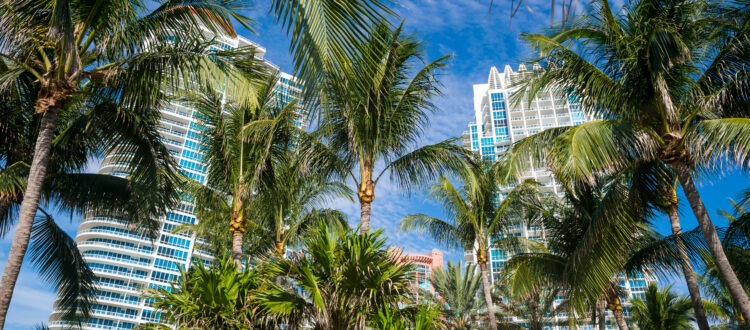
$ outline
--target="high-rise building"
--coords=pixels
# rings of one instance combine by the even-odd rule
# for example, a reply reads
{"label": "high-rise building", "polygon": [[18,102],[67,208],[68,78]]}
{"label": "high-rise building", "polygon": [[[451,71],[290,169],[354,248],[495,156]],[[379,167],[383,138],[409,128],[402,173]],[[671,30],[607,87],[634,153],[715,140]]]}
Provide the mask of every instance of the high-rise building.
{"label": "high-rise building", "polygon": [[[130,230],[127,225],[112,218],[86,214],[83,218],[75,240],[83,256],[96,277],[97,299],[88,322],[83,325],[83,329],[131,329],[139,324],[159,321],[161,314],[149,306],[149,301],[142,296],[143,289],[167,287],[180,276],[177,266],[188,269],[193,262],[209,262],[214,258],[201,245],[194,235],[175,233],[171,230],[179,225],[197,223],[191,202],[183,200],[179,206],[169,211],[161,221],[162,226],[154,241]],[[207,168],[203,165],[200,144],[205,127],[197,113],[187,106],[177,103],[171,103],[162,109],[159,129],[162,140],[178,163],[183,174],[201,183],[205,183]],[[282,106],[299,97],[301,87],[294,77],[282,72],[276,87],[278,101]],[[125,153],[115,152],[105,156],[100,166],[99,173],[123,177],[128,175],[123,158],[129,156]],[[248,46],[256,47],[256,57],[262,60],[266,49],[242,37],[233,38],[217,36],[213,47],[217,49],[229,49]],[[50,329],[66,328],[67,324],[60,320],[59,310],[53,310],[49,324]],[[265,65],[277,69],[273,64],[264,60]],[[301,114],[297,124],[304,125]]]}
{"label": "high-rise building", "polygon": [[[494,65],[490,70],[487,84],[473,84],[475,120],[469,123],[469,129],[462,134],[462,146],[479,154],[483,159],[494,161],[515,142],[549,128],[577,125],[592,120],[591,116],[585,113],[576,97],[565,94],[562,88],[547,88],[537,93],[533,99],[529,100],[527,91],[520,90],[515,84],[525,76],[543,70],[536,64],[530,69],[521,63],[517,71],[513,71],[507,64],[501,74]],[[540,183],[544,192],[561,193],[560,186],[551,173],[540,166],[524,173],[523,179],[534,179]],[[648,282],[656,281],[654,277],[641,274],[633,278],[620,277],[619,285],[627,290],[629,298],[643,296]],[[489,252],[489,267],[492,283],[497,280],[505,263],[514,255],[510,252],[493,246]],[[539,241],[544,241],[544,229],[537,226],[528,226],[520,222],[507,234]],[[475,254],[469,250],[464,254],[467,264],[476,263]],[[503,187],[500,198],[504,198],[513,187]],[[624,312],[627,317],[630,312],[627,304]],[[514,95],[517,93],[526,93],[522,96]]]}

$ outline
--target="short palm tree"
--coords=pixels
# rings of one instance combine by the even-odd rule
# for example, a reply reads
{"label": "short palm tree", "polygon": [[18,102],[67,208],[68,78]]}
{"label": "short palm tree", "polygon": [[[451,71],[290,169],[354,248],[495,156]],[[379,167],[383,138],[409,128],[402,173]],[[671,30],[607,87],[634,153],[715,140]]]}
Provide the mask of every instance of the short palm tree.
{"label": "short palm tree", "polygon": [[313,228],[319,221],[323,221],[332,226],[348,229],[348,223],[345,215],[339,211],[325,207],[327,202],[335,198],[347,198],[351,200],[352,192],[347,186],[340,182],[330,180],[323,170],[314,168],[304,169],[305,165],[294,150],[291,150],[270,165],[271,178],[261,183],[253,200],[251,215],[259,227],[255,234],[273,239],[269,242],[276,254],[280,256],[284,255],[287,245],[299,247],[300,239]]}
{"label": "short palm tree", "polygon": [[661,289],[654,283],[650,283],[647,289],[644,300],[638,299],[633,300],[631,309],[635,322],[640,330],[682,330],[693,329],[694,316],[692,314],[692,301],[687,297],[681,297],[672,292],[670,285]]}
{"label": "short palm tree", "polygon": [[[244,234],[252,220],[253,198],[264,180],[274,180],[270,164],[280,161],[284,154],[291,152],[293,135],[296,130],[293,121],[297,107],[295,103],[283,104],[274,90],[278,76],[271,76],[258,82],[257,97],[253,102],[247,103],[228,98],[213,91],[208,91],[202,95],[192,98],[190,103],[204,116],[207,128],[201,148],[205,155],[201,162],[208,168],[205,185],[194,182],[191,190],[196,200],[195,210],[198,221],[203,223],[203,229],[212,228],[221,223],[228,228],[227,232],[231,234],[231,249],[232,257],[240,270],[243,263]],[[261,141],[250,141],[247,132],[252,126],[264,121],[273,121],[279,123],[270,127]],[[214,234],[207,229],[202,232]],[[282,118],[277,122],[275,117]]]}
{"label": "short palm tree", "polygon": [[750,317],[750,302],[726,256],[717,233],[694,182],[695,172],[714,168],[719,161],[728,159],[746,167],[748,160],[750,121],[747,117],[748,65],[750,54],[746,45],[747,13],[733,2],[677,1],[638,0],[627,3],[618,17],[610,8],[608,1],[597,1],[596,10],[564,27],[553,28],[547,35],[531,34],[523,37],[539,49],[545,70],[531,78],[525,85],[532,95],[544,87],[563,86],[570,97],[580,101],[583,107],[600,119],[575,127],[551,129],[530,137],[508,154],[520,169],[530,162],[536,164],[545,163],[562,176],[589,183],[597,172],[616,172],[637,162],[660,162],[676,176],[698,221],[722,277],[746,318]]}
{"label": "short palm tree", "polygon": [[498,200],[501,193],[501,189],[497,176],[490,163],[474,158],[470,164],[471,172],[461,172],[460,180],[463,186],[458,188],[451,183],[449,179],[441,177],[431,190],[431,194],[435,200],[441,203],[450,219],[443,220],[424,214],[410,215],[401,220],[401,230],[414,230],[426,233],[440,244],[450,247],[469,249],[474,251],[481,275],[486,306],[491,329],[496,329],[494,309],[491,297],[491,289],[487,263],[489,255],[490,241],[499,237],[509,229],[511,225],[524,220],[523,200],[535,194],[538,186],[535,182],[527,181],[517,186],[503,200]]}
{"label": "short palm tree", "polygon": [[[235,34],[229,22],[233,18],[243,23],[249,21],[234,11],[238,6],[232,1],[211,1],[163,2],[154,8],[135,1],[5,1],[0,6],[0,61],[8,68],[0,83],[4,95],[18,87],[20,76],[31,76],[29,92],[34,93],[31,107],[39,125],[16,229],[0,287],[0,327],[4,324],[7,310],[28,244],[51,160],[50,156],[60,117],[67,117],[66,112],[79,112],[81,118],[77,124],[69,127],[71,134],[97,123],[98,118],[118,119],[105,124],[108,129],[116,128],[123,135],[146,141],[158,125],[158,112],[164,100],[163,87],[214,79],[233,62],[242,60],[242,53],[230,58],[217,51],[207,50],[207,44],[195,39],[205,27],[216,33]],[[132,176],[141,178],[159,171],[147,173],[155,164],[171,162],[145,157],[140,159],[141,167],[134,167]],[[160,150],[166,152],[157,140],[157,145],[129,144],[130,150],[154,156]],[[152,187],[175,188],[177,176],[150,177]]]}
{"label": "short palm tree", "polygon": [[[331,159],[342,167],[342,172],[356,184],[357,194],[361,207],[360,230],[364,235],[370,228],[371,205],[375,197],[375,188],[383,175],[389,173],[399,186],[406,188],[425,182],[450,169],[461,169],[464,150],[450,140],[412,150],[424,132],[430,114],[437,109],[431,99],[440,94],[438,76],[451,56],[445,56],[426,64],[422,63],[423,50],[420,43],[411,37],[403,35],[401,26],[394,29],[384,22],[372,27],[367,41],[357,45],[357,53],[337,70],[329,72],[322,78],[323,91],[319,98],[322,124],[318,131],[322,140],[326,141]],[[376,167],[383,167],[376,172]]]}
{"label": "short palm tree", "polygon": [[476,265],[471,265],[464,267],[460,262],[456,264],[449,262],[446,269],[436,269],[432,275],[432,284],[442,304],[447,323],[450,329],[461,330],[469,330],[475,324],[480,316],[480,310],[485,309],[485,304],[484,299],[480,298],[481,280],[481,274],[476,271]]}
{"label": "short palm tree", "polygon": [[385,240],[381,231],[359,235],[351,231],[341,231],[321,223],[312,232],[303,239],[303,252],[289,258],[271,258],[262,268],[268,279],[281,277],[296,284],[296,288],[284,288],[270,280],[252,294],[252,303],[257,305],[258,310],[262,315],[293,326],[307,322],[315,329],[364,329],[367,320],[385,309],[398,309],[400,303],[407,301],[410,288],[409,273],[413,267],[401,263],[397,256],[393,255],[386,249]]}
{"label": "short palm tree", "polygon": [[213,264],[208,267],[199,262],[191,266],[188,271],[182,270],[179,279],[168,288],[152,289],[148,293],[149,300],[153,300],[153,307],[161,314],[159,322],[178,325],[178,329],[202,329],[211,328],[240,330],[253,328],[254,318],[249,303],[249,293],[260,285],[261,280],[257,271],[249,269],[239,273],[231,257],[219,257]]}
{"label": "short palm tree", "polygon": [[521,296],[516,295],[506,290],[503,285],[496,285],[494,300],[498,309],[498,314],[506,318],[515,318],[514,322],[501,322],[503,328],[514,329],[519,329],[542,330],[559,323],[555,320],[560,314],[568,311],[568,307],[566,301],[557,301],[557,297],[561,296],[561,291],[557,289],[541,288]]}

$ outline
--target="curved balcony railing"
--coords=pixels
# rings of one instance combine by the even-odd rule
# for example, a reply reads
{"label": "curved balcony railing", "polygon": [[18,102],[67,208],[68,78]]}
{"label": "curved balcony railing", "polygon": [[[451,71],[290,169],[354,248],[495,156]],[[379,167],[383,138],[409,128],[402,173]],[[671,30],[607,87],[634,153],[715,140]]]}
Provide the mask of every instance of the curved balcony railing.
{"label": "curved balcony railing", "polygon": [[125,237],[137,240],[147,242],[151,241],[146,237],[124,231],[100,228],[93,228],[79,231],[78,236],[90,233],[100,233],[109,234],[113,235],[117,237]]}
{"label": "curved balcony railing", "polygon": [[153,249],[146,249],[111,243],[95,241],[85,241],[77,243],[78,247],[95,246],[108,247],[122,250],[131,251],[139,253],[150,256],[153,252]]}
{"label": "curved balcony railing", "polygon": [[94,266],[90,266],[90,267],[93,271],[108,274],[118,275],[137,279],[147,279],[147,277],[148,276],[129,271],[123,271],[111,269],[108,269],[100,267]]}
{"label": "curved balcony railing", "polygon": [[87,258],[104,260],[120,262],[121,263],[130,266],[134,265],[146,268],[150,268],[150,262],[143,262],[135,259],[118,257],[92,253],[87,253],[85,252],[81,254]]}

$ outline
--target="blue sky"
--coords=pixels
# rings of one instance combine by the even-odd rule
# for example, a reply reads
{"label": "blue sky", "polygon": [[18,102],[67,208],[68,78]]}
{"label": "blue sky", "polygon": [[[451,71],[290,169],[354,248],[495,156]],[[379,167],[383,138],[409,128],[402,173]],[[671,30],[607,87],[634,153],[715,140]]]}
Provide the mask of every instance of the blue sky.
{"label": "blue sky", "polygon": [[[496,0],[491,12],[489,0],[396,0],[395,9],[405,20],[405,29],[424,39],[428,60],[447,54],[453,54],[454,58],[442,77],[444,95],[436,102],[442,110],[431,117],[431,124],[424,133],[424,143],[432,143],[460,135],[473,117],[472,84],[486,83],[491,65],[501,68],[507,64],[515,68],[532,53],[519,38],[519,33],[539,31],[549,25],[548,0],[525,0],[525,5],[511,23],[509,16],[509,0]],[[426,213],[437,216],[442,216],[441,209],[427,198],[423,189],[406,195],[390,182],[383,182],[377,187],[372,219],[373,228],[385,228],[391,244],[402,247],[406,252],[425,253],[434,248],[441,248],[423,235],[399,232],[396,225],[403,216],[414,213]],[[8,329],[30,329],[33,325],[46,321],[52,308],[55,293],[35,273],[26,262],[18,282],[6,325]],[[279,27],[270,20],[264,0],[247,14],[257,20],[256,34],[240,33],[267,48],[266,57],[288,72],[293,70],[288,51],[288,40]],[[750,176],[732,169],[725,169],[723,177],[710,181],[702,180],[699,187],[709,210],[718,224],[723,223],[715,212],[718,208],[730,209],[728,198],[737,196],[740,191],[750,187]],[[336,201],[333,206],[348,214],[354,225],[359,219],[359,205],[345,201]],[[57,214],[58,220],[71,235],[75,234],[80,217],[71,218],[66,214]],[[697,225],[687,204],[681,205],[684,229],[692,229]],[[0,267],[4,267],[10,247],[11,235],[0,240]],[[656,228],[663,233],[670,232],[667,219],[656,219]],[[443,249],[448,260],[460,259],[462,252]],[[677,279],[677,289],[685,287]],[[91,170],[96,170],[97,164],[91,164]]]}

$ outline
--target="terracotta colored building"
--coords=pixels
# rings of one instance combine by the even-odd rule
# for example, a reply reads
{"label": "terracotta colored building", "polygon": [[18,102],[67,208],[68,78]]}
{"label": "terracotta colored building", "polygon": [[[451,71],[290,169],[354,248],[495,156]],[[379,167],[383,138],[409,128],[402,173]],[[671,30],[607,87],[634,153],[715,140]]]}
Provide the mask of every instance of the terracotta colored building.
{"label": "terracotta colored building", "polygon": [[413,284],[417,297],[419,289],[427,291],[434,295],[435,292],[430,281],[434,270],[443,267],[443,252],[433,249],[428,255],[416,254],[404,254],[400,248],[394,248],[392,253],[400,255],[404,262],[414,265],[416,269],[412,272]]}

